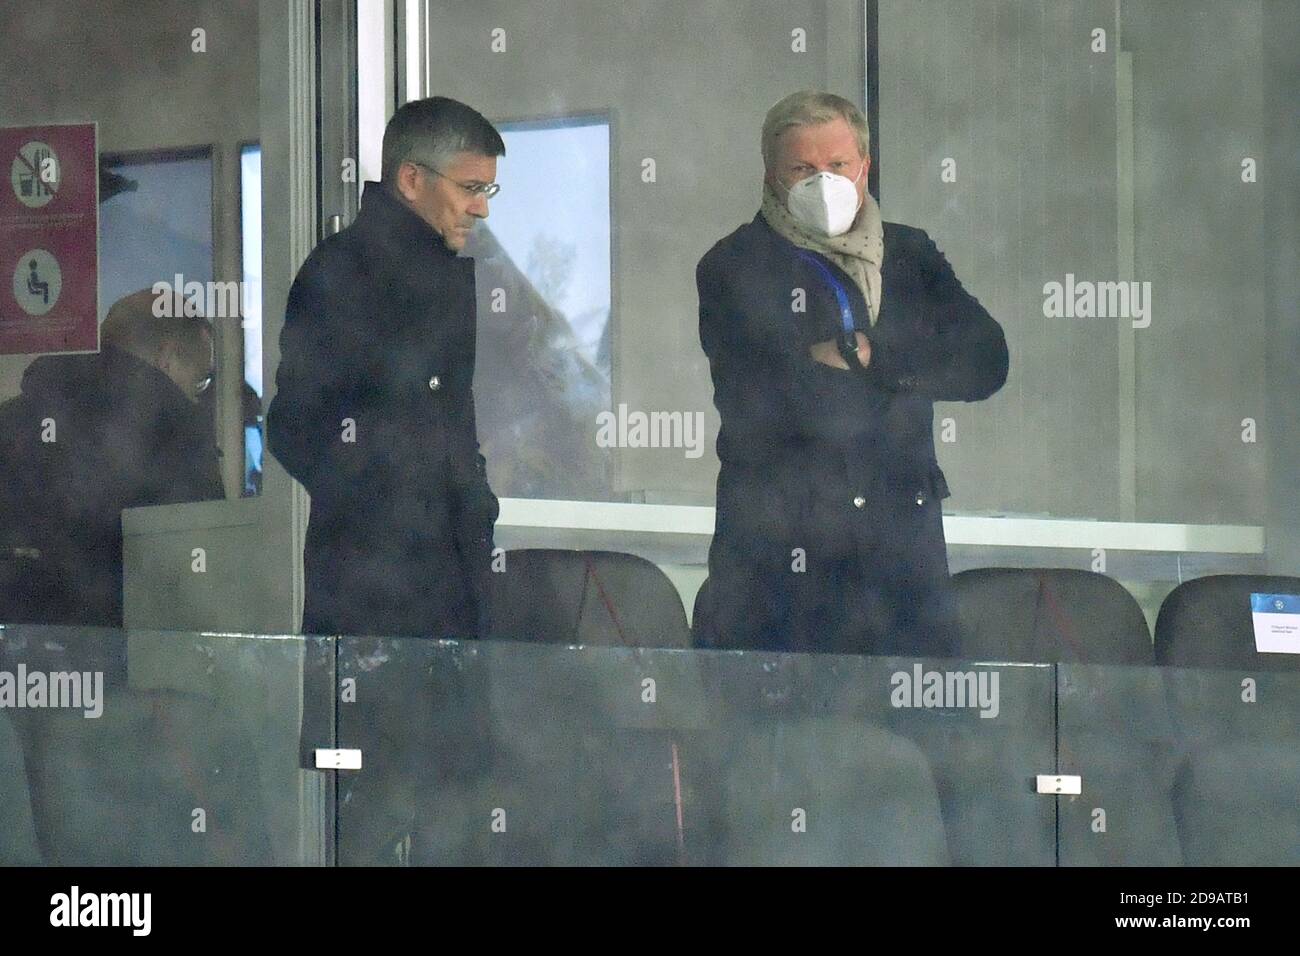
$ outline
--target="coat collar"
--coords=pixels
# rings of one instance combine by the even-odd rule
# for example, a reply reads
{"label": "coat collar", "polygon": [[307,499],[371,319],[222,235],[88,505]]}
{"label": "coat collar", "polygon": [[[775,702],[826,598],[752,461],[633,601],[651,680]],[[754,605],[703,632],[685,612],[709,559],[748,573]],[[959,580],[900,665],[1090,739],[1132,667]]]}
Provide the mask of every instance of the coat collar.
{"label": "coat collar", "polygon": [[447,247],[441,236],[427,223],[401,201],[384,182],[367,181],[362,197],[362,204],[355,223],[358,230],[375,241],[377,246],[389,254],[398,252],[433,253],[442,258],[454,259],[458,254]]}

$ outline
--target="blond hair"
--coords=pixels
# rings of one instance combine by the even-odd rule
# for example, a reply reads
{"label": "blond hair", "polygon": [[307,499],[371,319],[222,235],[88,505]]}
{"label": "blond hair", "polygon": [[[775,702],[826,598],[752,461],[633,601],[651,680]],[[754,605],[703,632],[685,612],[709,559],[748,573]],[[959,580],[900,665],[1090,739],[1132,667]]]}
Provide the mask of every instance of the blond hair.
{"label": "blond hair", "polygon": [[870,143],[868,125],[861,111],[850,101],[835,94],[812,90],[793,93],[783,98],[768,111],[762,127],[761,147],[765,168],[771,170],[776,158],[776,144],[780,135],[791,127],[823,124],[843,117],[855,134],[861,155],[868,156]]}
{"label": "blond hair", "polygon": [[196,316],[156,317],[154,313],[154,303],[157,297],[151,289],[144,289],[123,297],[114,303],[100,328],[102,342],[130,352],[151,363],[159,351],[169,343],[195,361],[208,362],[205,354],[201,359],[205,342],[210,342],[211,327],[206,317]]}

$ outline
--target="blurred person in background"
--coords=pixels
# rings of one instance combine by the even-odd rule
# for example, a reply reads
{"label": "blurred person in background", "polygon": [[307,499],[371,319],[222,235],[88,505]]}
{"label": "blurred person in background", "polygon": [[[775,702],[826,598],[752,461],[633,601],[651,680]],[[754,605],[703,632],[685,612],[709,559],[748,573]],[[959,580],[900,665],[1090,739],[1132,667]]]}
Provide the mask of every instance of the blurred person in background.
{"label": "blurred person in background", "polygon": [[120,515],[125,508],[224,498],[210,410],[200,401],[212,384],[214,373],[213,339],[208,321],[199,316],[154,317],[155,293],[144,289],[115,302],[101,328],[101,350],[94,354],[49,355],[35,359],[24,372],[20,395],[0,407],[0,622],[122,627],[123,543]]}

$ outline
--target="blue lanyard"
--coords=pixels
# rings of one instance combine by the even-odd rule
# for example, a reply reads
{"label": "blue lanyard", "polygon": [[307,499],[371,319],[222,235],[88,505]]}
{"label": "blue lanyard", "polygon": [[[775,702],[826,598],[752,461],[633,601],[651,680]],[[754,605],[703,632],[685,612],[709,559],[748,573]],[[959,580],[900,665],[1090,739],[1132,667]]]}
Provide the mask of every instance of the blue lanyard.
{"label": "blue lanyard", "polygon": [[839,304],[844,335],[848,338],[852,338],[855,330],[854,319],[847,293],[840,282],[822,260],[805,249],[797,249],[798,255],[816,267],[834,291]]}

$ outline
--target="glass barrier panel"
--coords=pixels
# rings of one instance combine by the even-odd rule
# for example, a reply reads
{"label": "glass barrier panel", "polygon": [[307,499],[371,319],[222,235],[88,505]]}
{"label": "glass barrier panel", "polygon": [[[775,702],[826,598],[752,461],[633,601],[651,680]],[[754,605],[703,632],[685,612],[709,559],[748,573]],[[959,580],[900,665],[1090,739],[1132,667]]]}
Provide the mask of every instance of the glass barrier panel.
{"label": "glass barrier panel", "polygon": [[339,649],[339,746],[363,751],[362,771],[339,773],[339,864],[374,864],[941,864],[991,863],[1051,865],[1055,859],[1055,807],[1032,790],[1033,776],[1054,768],[1053,679],[1049,665],[972,665],[952,661],[515,644],[343,637]]}
{"label": "glass barrier panel", "polygon": [[1300,853],[1300,672],[1272,669],[1266,660],[1254,669],[1129,668],[1060,664],[1058,697],[1062,772],[1082,774],[1082,796],[1061,801],[1061,863],[1068,864],[1298,865]]}
{"label": "glass barrier panel", "polygon": [[1059,773],[1081,776],[1082,793],[1059,798],[1061,865],[1175,865],[1183,862],[1171,799],[1173,779],[1183,759],[1183,743],[1175,728],[1166,692],[1166,671],[1156,667],[1058,664]]}
{"label": "glass barrier panel", "polygon": [[297,760],[303,667],[333,666],[331,639],[134,631],[46,626],[5,626],[0,633],[0,862],[90,865],[319,864],[331,862],[332,820],[324,775],[301,772]]}

